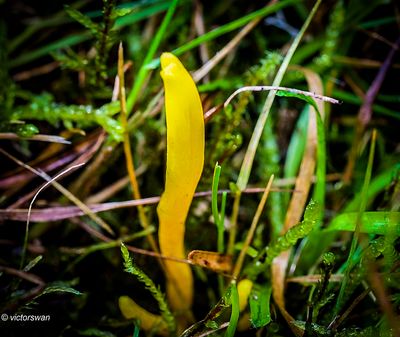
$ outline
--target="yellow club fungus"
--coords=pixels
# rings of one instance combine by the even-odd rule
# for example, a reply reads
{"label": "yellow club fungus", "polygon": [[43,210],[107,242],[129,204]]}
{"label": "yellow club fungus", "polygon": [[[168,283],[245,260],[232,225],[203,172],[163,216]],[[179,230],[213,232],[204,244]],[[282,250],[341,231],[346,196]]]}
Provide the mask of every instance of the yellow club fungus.
{"label": "yellow club fungus", "polygon": [[[157,210],[159,221],[159,238],[160,250],[163,255],[185,259],[184,239],[185,231],[185,222],[192,199],[203,169],[204,159],[204,119],[201,101],[195,84],[189,73],[176,56],[170,53],[162,53],[161,58],[161,76],[164,82],[167,135],[167,154],[165,190],[161,197]],[[167,279],[167,297],[171,307],[177,314],[185,314],[192,305],[193,295],[193,278],[189,265],[167,260],[165,264]]]}
{"label": "yellow club fungus", "polygon": [[161,316],[153,314],[144,309],[135,302],[128,296],[121,296],[119,299],[119,306],[121,311],[123,315],[126,319],[134,319],[139,320],[140,328],[147,332],[152,331],[164,336],[168,334],[167,326],[165,322]]}
{"label": "yellow club fungus", "polygon": [[243,279],[238,283],[237,287],[239,296],[239,309],[241,313],[246,307],[248,303],[248,299],[251,292],[253,286],[253,282],[251,280],[247,279]]}
{"label": "yellow club fungus", "polygon": [[[251,280],[247,279],[241,279],[237,285],[238,294],[239,298],[239,311],[242,312],[245,310],[248,304],[249,297],[253,286],[253,282]],[[244,331],[249,329],[250,327],[250,317],[248,312],[246,312],[241,315],[241,317],[238,322],[238,331]]]}

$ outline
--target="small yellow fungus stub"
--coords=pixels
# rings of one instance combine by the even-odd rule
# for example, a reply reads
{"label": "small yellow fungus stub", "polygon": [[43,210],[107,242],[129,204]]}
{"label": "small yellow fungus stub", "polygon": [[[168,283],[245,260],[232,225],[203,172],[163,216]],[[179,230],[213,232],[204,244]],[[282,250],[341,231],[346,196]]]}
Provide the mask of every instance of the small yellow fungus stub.
{"label": "small yellow fungus stub", "polygon": [[140,328],[146,331],[153,331],[160,335],[167,336],[167,326],[165,322],[161,316],[155,315],[149,312],[140,306],[129,297],[127,296],[121,296],[119,299],[119,306],[121,311],[123,315],[126,319],[137,319],[140,323]]}
{"label": "small yellow fungus stub", "polygon": [[239,300],[239,310],[242,311],[246,308],[248,301],[249,296],[253,286],[253,282],[251,280],[247,279],[243,279],[238,283],[237,290],[238,288]]}

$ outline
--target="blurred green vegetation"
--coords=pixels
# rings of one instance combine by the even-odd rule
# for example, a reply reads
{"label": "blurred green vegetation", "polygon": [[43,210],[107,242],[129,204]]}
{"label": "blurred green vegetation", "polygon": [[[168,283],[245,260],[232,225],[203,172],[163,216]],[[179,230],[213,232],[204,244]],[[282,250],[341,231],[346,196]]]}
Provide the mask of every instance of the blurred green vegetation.
{"label": "blurred green vegetation", "polygon": [[[118,306],[118,297],[128,295],[143,308],[166,319],[171,336],[175,334],[175,321],[164,300],[165,275],[146,238],[157,233],[156,202],[164,187],[166,129],[158,58],[163,51],[174,52],[192,73],[200,92],[206,119],[206,147],[204,171],[197,192],[207,192],[195,198],[186,224],[186,248],[232,254],[234,263],[243,246],[248,250],[239,279],[251,279],[253,286],[246,309],[240,312],[236,284],[229,275],[194,266],[195,288],[192,325],[183,336],[227,335],[284,336],[327,336],[400,336],[399,236],[400,182],[399,90],[397,84],[400,70],[398,2],[391,0],[323,0],[311,18],[314,1],[280,0],[268,4],[248,1],[82,0],[72,1],[0,1],[0,145],[3,164],[0,176],[0,314],[51,315],[50,322],[0,322],[0,336],[18,336],[21,328],[29,328],[29,336],[150,336],[158,332],[140,329],[140,322],[123,318]],[[27,210],[37,190],[48,180],[75,164],[86,164],[61,176],[58,182],[85,204],[105,208],[98,214],[112,232],[70,202],[71,198],[49,186],[41,192],[34,203],[29,226],[26,222]],[[242,92],[225,108],[223,104],[236,89],[245,86],[271,85],[283,70],[282,86],[338,98],[342,104],[334,105],[290,92]],[[151,226],[143,230],[127,175],[123,143],[125,132],[129,135],[132,156],[145,213]],[[119,42],[124,46],[127,125],[121,119],[117,74]],[[273,173],[274,185],[249,247],[244,245],[264,187]],[[256,149],[247,149],[268,95],[275,97]],[[246,151],[254,151],[249,181],[241,192],[237,184]],[[285,279],[285,309],[293,321],[285,313],[278,295]],[[303,37],[300,32],[308,17],[312,19]],[[289,48],[296,48],[286,70],[286,63]],[[287,260],[273,271],[287,249]],[[227,195],[222,204],[217,189]],[[213,183],[216,162],[220,167]],[[28,254],[19,268],[25,249]],[[131,262],[127,248],[135,258]]]}

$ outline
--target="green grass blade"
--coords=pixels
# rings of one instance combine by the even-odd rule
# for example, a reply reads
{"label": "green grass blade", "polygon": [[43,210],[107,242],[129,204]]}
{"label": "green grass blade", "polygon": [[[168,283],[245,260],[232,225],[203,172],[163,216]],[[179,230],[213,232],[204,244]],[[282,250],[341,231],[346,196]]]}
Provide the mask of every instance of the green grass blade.
{"label": "green grass blade", "polygon": [[235,282],[234,281],[231,285],[231,307],[232,305],[231,315],[228,327],[226,333],[225,332],[225,337],[233,337],[235,334],[240,312],[239,311],[239,297],[237,287]]}
{"label": "green grass blade", "polygon": [[22,65],[39,58],[46,55],[50,54],[52,52],[62,48],[70,47],[90,39],[92,35],[89,31],[83,32],[85,33],[65,37],[59,40],[37,49],[27,53],[24,53],[20,56],[10,60],[9,65],[11,67],[16,67]]}
{"label": "green grass blade", "polygon": [[224,222],[225,212],[227,193],[225,192],[222,194],[221,211],[219,211],[218,206],[218,190],[219,180],[221,172],[221,166],[217,163],[216,163],[214,171],[212,186],[212,212],[215,225],[216,223],[218,233],[217,244],[217,249],[219,253],[224,253]]}
{"label": "green grass blade", "polygon": [[[237,182],[238,187],[242,191],[246,188],[250,175],[255,155],[262,133],[276,94],[276,91],[270,91],[261,113],[258,119],[249,144],[242,165]],[[280,86],[281,82],[289,64],[305,32],[309,25],[321,2],[321,0],[317,0],[313,8],[304,24],[291,45],[283,61],[273,82],[272,86]]]}
{"label": "green grass blade", "polygon": [[[362,99],[355,95],[347,92],[335,89],[334,91],[333,89],[333,96],[338,99],[342,100],[343,102],[352,104],[360,106],[362,103]],[[381,105],[375,104],[373,104],[372,107],[373,111],[378,114],[381,115],[387,116],[400,120],[400,112],[389,109]]]}
{"label": "green grass blade", "polygon": [[272,5],[269,5],[259,10],[253,12],[229,23],[219,27],[203,35],[198,37],[176,49],[173,52],[174,54],[179,55],[200,45],[206,42],[208,42],[220,36],[230,32],[243,26],[252,20],[257,18],[266,16],[276,12],[296,2],[297,1],[291,0],[286,0],[278,2]]}
{"label": "green grass blade", "polygon": [[326,183],[326,164],[327,160],[326,149],[325,128],[324,123],[318,110],[316,110],[317,128],[317,157],[316,178],[316,182],[314,186],[313,199],[319,203],[321,207],[321,221],[324,216],[325,203]]}
{"label": "green grass blade", "polygon": [[[66,15],[65,9],[63,9],[51,16],[50,17],[42,18],[33,22],[26,26],[22,33],[12,40],[9,44],[7,50],[9,54],[11,53],[19,46],[29,38],[35,33],[40,30],[44,28],[53,27],[59,27],[64,24],[72,21],[72,19]],[[75,2],[75,3],[71,5],[75,10],[79,10],[83,6],[85,5],[86,0],[80,0]]]}
{"label": "green grass blade", "polygon": [[128,96],[127,101],[127,110],[128,116],[133,108],[136,102],[138,94],[149,71],[147,65],[153,58],[158,48],[165,33],[174,13],[177,6],[179,0],[173,0],[158,30],[154,38],[152,39],[151,44],[144,60],[135,79],[134,85]]}
{"label": "green grass blade", "polygon": [[[63,48],[71,47],[92,38],[92,34],[88,31],[85,32],[62,38],[54,42],[49,44],[27,53],[22,53],[20,56],[10,59],[9,64],[10,68],[20,66]],[[165,10],[169,5],[169,3],[160,3],[129,15],[116,19],[115,28],[119,29],[145,19]]]}
{"label": "green grass blade", "polygon": [[349,212],[357,211],[360,206],[362,199],[366,198],[368,204],[372,202],[379,193],[380,193],[391,183],[394,172],[399,168],[395,166],[383,172],[372,180],[369,186],[367,191],[359,191],[355,196],[345,207],[342,212],[344,213]]}
{"label": "green grass blade", "polygon": [[[316,174],[317,178],[316,183],[314,189],[313,199],[321,206],[322,213],[324,208],[325,194],[326,170],[326,146],[324,124],[319,110],[317,105],[315,101],[312,97],[306,96],[300,93],[291,92],[282,90],[276,92],[276,96],[288,97],[292,97],[300,99],[306,102],[310,105],[315,109],[317,124],[317,165]],[[321,220],[323,216],[321,213]]]}
{"label": "green grass blade", "polygon": [[359,27],[365,29],[377,28],[378,27],[396,22],[396,17],[394,16],[390,17],[386,17],[368,21],[359,24]]}
{"label": "green grass blade", "polygon": [[217,162],[214,169],[214,171],[212,185],[212,212],[215,224],[219,225],[218,224],[220,221],[219,213],[218,208],[218,190],[219,180],[221,171],[221,167]]}
{"label": "green grass blade", "polygon": [[139,337],[140,328],[138,324],[135,323],[134,326],[134,330],[133,337]]}
{"label": "green grass blade", "polygon": [[287,178],[296,177],[303,155],[305,147],[306,141],[306,137],[308,128],[309,108],[308,104],[303,110],[300,115],[296,124],[295,129],[291,137],[286,156],[284,167],[284,177]]}
{"label": "green grass blade", "polygon": [[373,163],[375,153],[376,135],[376,131],[374,130],[372,137],[368,161],[363,185],[361,195],[360,205],[357,214],[355,225],[355,229],[352,240],[349,254],[348,256],[346,269],[344,273],[344,277],[339,292],[334,311],[335,316],[338,314],[344,301],[345,290],[349,281],[350,275],[351,270],[353,266],[351,262],[354,254],[356,250],[359,238],[360,230],[362,223],[362,216],[365,211],[367,203],[367,193],[368,189],[371,179]]}
{"label": "green grass blade", "polygon": [[[364,233],[378,235],[386,235],[389,226],[394,226],[396,235],[400,235],[400,212],[385,212],[363,212],[361,219],[361,225],[359,229],[361,233]],[[358,212],[352,212],[350,213],[344,213],[338,216],[331,222],[329,227],[324,231],[355,231],[358,218]]]}
{"label": "green grass blade", "polygon": [[271,322],[270,305],[270,300],[272,293],[272,288],[269,284],[258,288],[254,286],[249,298],[250,314],[250,318],[253,328],[260,328],[265,326]]}
{"label": "green grass blade", "polygon": [[[285,0],[279,2],[272,5],[267,6],[259,10],[253,12],[238,19],[228,23],[202,35],[177,48],[172,51],[175,55],[179,56],[185,52],[197,47],[202,44],[211,41],[220,36],[230,32],[243,26],[252,20],[257,18],[266,16],[276,12],[296,2],[295,0]],[[147,67],[153,69],[157,68],[159,65],[159,59],[155,59],[146,65]]]}

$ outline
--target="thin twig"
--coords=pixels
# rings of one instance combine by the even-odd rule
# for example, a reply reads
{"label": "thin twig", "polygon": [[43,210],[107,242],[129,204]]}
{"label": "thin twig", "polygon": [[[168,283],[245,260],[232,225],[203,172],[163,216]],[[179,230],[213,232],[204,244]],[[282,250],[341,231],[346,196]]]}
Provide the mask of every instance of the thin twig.
{"label": "thin twig", "polygon": [[334,320],[329,324],[328,329],[332,329],[334,331],[338,328],[349,315],[353,310],[368,294],[371,290],[369,287],[368,289],[364,290],[351,304],[342,315],[338,316],[336,316]]}
{"label": "thin twig", "polygon": [[[126,97],[125,92],[124,71],[123,67],[124,65],[123,48],[122,43],[120,43],[118,53],[118,65],[119,89],[119,97],[121,109],[121,120],[122,126],[124,130],[123,137],[123,145],[126,161],[126,166],[128,173],[133,193],[133,196],[135,200],[141,199],[141,195],[136,177],[135,169],[132,155],[129,134],[127,130],[128,121],[127,123],[127,116]],[[146,215],[145,211],[142,205],[138,205],[138,209],[139,219],[142,226],[145,229],[149,228],[149,222]],[[155,252],[159,252],[155,239],[151,233],[147,234],[147,239],[151,247]]]}
{"label": "thin twig", "polygon": [[[42,209],[36,209],[31,211],[31,222],[56,221],[84,215],[85,213],[79,207],[73,206],[56,206]],[[125,208],[136,207],[139,205],[148,205],[157,204],[161,200],[159,196],[133,200],[115,202],[111,202],[100,204],[92,204],[88,205],[91,211],[95,213]],[[27,209],[0,209],[0,220],[26,221]],[[290,186],[294,184],[296,178],[275,179],[274,185],[271,189],[271,191],[278,192],[296,193],[298,191],[291,189],[283,189],[278,187]],[[263,193],[266,188],[254,187],[248,187],[241,193],[248,194]],[[195,197],[206,197],[211,196],[212,191],[195,192]],[[327,181],[336,181],[341,179],[341,175],[337,174],[333,174],[327,177]],[[227,193],[231,195],[232,191],[226,189],[218,190],[218,194]],[[316,177],[312,177],[311,182],[315,182]]]}
{"label": "thin twig", "polygon": [[211,331],[207,331],[201,334],[197,335],[197,337],[205,337],[210,335],[220,330],[222,330],[228,327],[229,326],[229,322],[226,322],[218,326],[218,328],[210,330]]}
{"label": "thin twig", "polygon": [[[90,152],[89,146],[91,146],[90,142],[85,142],[74,146],[73,149],[63,154],[61,158],[55,160],[54,157],[51,157],[40,155],[33,160],[29,162],[29,166],[36,166],[36,169],[48,173],[55,170],[62,168],[69,164],[73,164],[73,162],[83,154]],[[37,175],[29,170],[23,170],[20,168],[17,170],[9,172],[5,178],[0,179],[0,189],[9,189],[14,187],[20,184],[26,185],[31,179],[37,176]],[[55,156],[58,152],[58,151],[50,153]],[[19,201],[16,205],[21,204]],[[29,199],[30,200],[33,195],[33,193]]]}
{"label": "thin twig", "polygon": [[[99,136],[94,144],[89,147],[87,146],[82,146],[79,152],[75,149],[58,160],[52,161],[42,169],[42,167],[37,168],[36,170],[41,173],[45,175],[56,168],[64,167],[68,164],[70,166],[84,162],[88,162],[96,151],[104,139],[104,133]],[[31,200],[37,190],[37,188],[19,198],[18,200],[8,207],[8,209],[17,208]],[[32,166],[35,161],[34,159],[33,163],[26,166],[23,162],[21,166],[25,167],[29,171],[26,173],[35,173],[31,176],[27,175],[27,179],[32,179],[37,173],[28,169],[28,166]],[[75,194],[70,186],[70,191],[66,192],[68,193]],[[40,176],[46,180],[48,178]],[[40,159],[40,155],[39,157],[36,159]],[[10,177],[11,180],[14,177]],[[26,172],[22,172],[21,175],[24,173]],[[78,145],[77,148],[81,146]],[[57,173],[53,174],[56,175]]]}
{"label": "thin twig", "polygon": [[[205,34],[206,32],[205,26],[204,22],[203,7],[200,1],[198,0],[196,1],[195,2],[194,23],[197,35],[200,36]],[[208,62],[210,58],[207,43],[204,43],[199,46],[200,56],[202,63],[204,64]],[[209,74],[207,74],[204,78],[205,82],[209,82]]]}
{"label": "thin twig", "polygon": [[265,189],[260,202],[258,206],[245,240],[243,246],[236,263],[233,273],[233,279],[237,279],[243,264],[245,256],[253,238],[256,228],[262,213],[270,191],[272,186],[273,178],[274,180],[274,175],[271,176]]}
{"label": "thin twig", "polygon": [[[77,206],[89,217],[101,227],[114,236],[114,233],[109,225],[103,220],[98,216],[92,212],[90,208],[69,191],[56,181],[52,181],[52,185],[61,193],[71,201]],[[53,179],[45,173],[37,170],[19,160],[2,149],[0,147],[0,152],[15,162],[19,165],[34,173],[40,177],[47,181]],[[63,175],[64,174],[71,170],[63,171]],[[81,163],[75,164],[80,165]],[[57,177],[61,175],[59,174]]]}
{"label": "thin twig", "polygon": [[245,86],[238,89],[232,94],[229,97],[225,102],[224,105],[225,109],[227,106],[235,96],[242,92],[249,91],[271,91],[269,90],[278,91],[285,91],[296,94],[300,94],[305,96],[310,97],[317,99],[334,104],[338,104],[342,103],[338,100],[330,97],[320,95],[307,91],[291,88],[276,86]]}
{"label": "thin twig", "polygon": [[31,79],[33,77],[42,75],[47,74],[56,69],[60,66],[60,63],[56,61],[49,63],[29,70],[20,72],[14,75],[13,76],[13,80],[17,82]]}
{"label": "thin twig", "polygon": [[[364,59],[348,57],[346,56],[335,55],[332,57],[332,61],[340,65],[341,64],[350,66],[353,68],[378,68],[382,67],[383,62],[369,59]],[[391,66],[395,69],[400,69],[400,64],[396,63]]]}
{"label": "thin twig", "polygon": [[[250,175],[256,151],[273,103],[276,94],[274,91],[270,91],[258,119],[245,154],[236,184],[241,191],[246,188]],[[286,72],[292,58],[303,37],[305,32],[309,25],[321,2],[321,0],[317,0],[298,34],[291,44],[281,65],[273,81],[273,86],[279,86]]]}
{"label": "thin twig", "polygon": [[74,165],[68,168],[64,171],[52,178],[48,181],[37,191],[32,200],[29,206],[28,211],[27,218],[26,222],[25,235],[22,253],[20,267],[21,270],[23,268],[26,252],[28,240],[29,230],[30,216],[33,205],[37,197],[40,193],[43,190],[48,186],[54,182],[59,178],[65,174],[72,170],[74,170],[86,164],[84,163],[79,163],[81,164]]}
{"label": "thin twig", "polygon": [[207,75],[224,57],[228,55],[251,30],[258,24],[261,18],[256,18],[248,23],[236,36],[211,59],[193,74],[193,78],[195,82],[197,82]]}
{"label": "thin twig", "polygon": [[22,137],[17,134],[8,132],[6,133],[0,133],[0,139],[17,140],[26,140],[39,141],[56,143],[65,144],[71,144],[71,142],[62,137],[58,136],[51,135],[37,134],[30,137]]}
{"label": "thin twig", "polygon": [[13,275],[30,282],[41,286],[45,285],[45,283],[41,278],[36,275],[20,270],[4,266],[0,266],[0,271],[4,272],[8,274]]}
{"label": "thin twig", "polygon": [[381,309],[385,315],[390,327],[392,328],[392,333],[394,337],[400,337],[400,328],[399,317],[396,313],[392,303],[390,299],[390,296],[387,291],[384,280],[377,270],[377,267],[373,261],[368,266],[368,277],[371,288],[376,296],[378,302]]}

